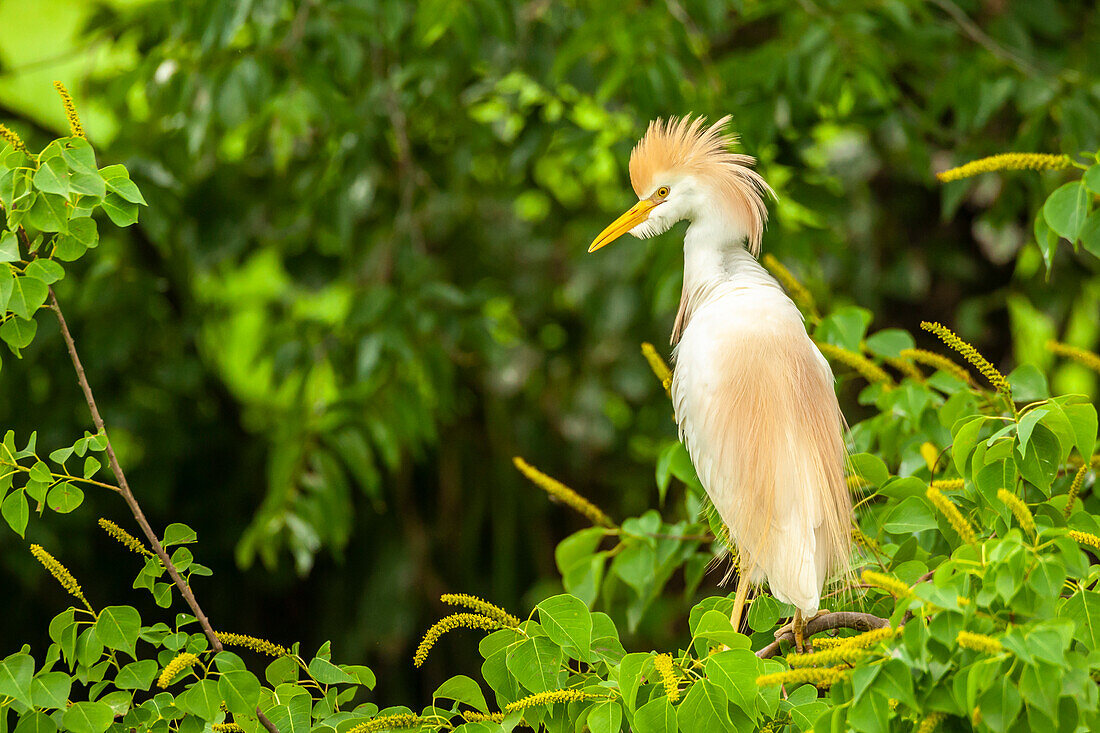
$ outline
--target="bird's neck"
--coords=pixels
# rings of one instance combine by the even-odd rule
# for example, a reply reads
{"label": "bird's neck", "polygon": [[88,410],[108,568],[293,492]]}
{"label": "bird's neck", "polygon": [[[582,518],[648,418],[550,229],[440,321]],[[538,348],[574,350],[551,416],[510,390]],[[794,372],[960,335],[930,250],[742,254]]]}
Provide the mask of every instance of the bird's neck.
{"label": "bird's neck", "polygon": [[758,285],[771,286],[776,282],[744,247],[746,232],[727,221],[717,218],[704,218],[693,221],[688,227],[684,242],[685,265],[684,276],[684,293],[713,284],[733,281],[746,286]]}

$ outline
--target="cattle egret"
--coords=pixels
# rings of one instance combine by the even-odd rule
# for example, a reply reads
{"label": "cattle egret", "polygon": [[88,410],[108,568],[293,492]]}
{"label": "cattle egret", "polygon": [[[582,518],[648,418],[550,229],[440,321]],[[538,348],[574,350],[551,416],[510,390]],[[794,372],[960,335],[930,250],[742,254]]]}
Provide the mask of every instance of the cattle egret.
{"label": "cattle egret", "polygon": [[627,232],[642,239],[661,234],[681,220],[689,221],[684,240],[685,269],[681,299],[672,334],[674,368],[671,392],[680,435],[711,501],[729,530],[740,557],[732,622],[738,629],[749,589],[766,581],[775,597],[796,607],[792,625],[797,647],[803,649],[805,622],[819,612],[823,585],[831,573],[848,569],[852,507],[845,480],[844,420],[834,391],[834,378],[829,365],[806,332],[800,312],[773,277],[756,261],[767,216],[765,197],[775,193],[753,168],[754,158],[728,151],[737,138],[725,131],[729,116],[708,127],[702,117],[653,121],[630,155],[630,182],[640,201],[602,231],[588,250],[596,251]]}

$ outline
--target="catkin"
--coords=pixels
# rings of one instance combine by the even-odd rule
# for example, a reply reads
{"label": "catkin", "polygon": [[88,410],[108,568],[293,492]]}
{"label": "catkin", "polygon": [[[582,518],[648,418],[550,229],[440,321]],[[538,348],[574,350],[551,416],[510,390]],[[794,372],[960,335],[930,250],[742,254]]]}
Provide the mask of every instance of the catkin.
{"label": "catkin", "polygon": [[881,573],[868,570],[864,570],[861,576],[864,583],[884,590],[899,598],[909,597],[912,596],[912,591],[908,585],[894,577]]}
{"label": "catkin", "polygon": [[1088,350],[1051,340],[1046,343],[1046,348],[1056,354],[1062,356],[1069,358],[1082,364],[1092,370],[1100,373],[1100,355]]}
{"label": "catkin", "polygon": [[943,355],[924,349],[902,349],[898,356],[903,359],[912,361],[951,374],[965,383],[972,383],[969,372],[964,368]]}
{"label": "catkin", "polygon": [[853,664],[868,656],[868,652],[862,648],[843,645],[835,645],[831,648],[823,649],[811,653],[801,654],[793,654],[786,657],[789,667],[794,668],[821,666],[827,667],[842,664]]}
{"label": "catkin", "polygon": [[815,668],[811,667],[795,669],[759,676],[756,680],[757,686],[783,685],[809,683],[819,687],[828,687],[848,676],[850,670],[833,667]]}
{"label": "catkin", "polygon": [[496,620],[505,626],[516,627],[520,625],[520,619],[506,611],[502,608],[470,594],[442,594],[440,600],[445,604],[462,606],[466,607],[479,614]]}
{"label": "catkin", "polygon": [[963,541],[969,544],[973,544],[977,541],[973,528],[954,504],[937,488],[930,486],[926,492],[926,496],[945,517]]}
{"label": "catkin", "polygon": [[965,486],[965,481],[961,478],[956,478],[954,479],[949,479],[935,480],[931,482],[931,486],[941,491],[949,491],[962,490]]}
{"label": "catkin", "polygon": [[146,556],[153,556],[154,553],[147,549],[141,541],[127,532],[114,522],[101,517],[98,521],[99,526],[110,536],[127,548],[136,553]]}
{"label": "catkin", "polygon": [[1013,403],[1010,385],[1002,373],[998,370],[970,344],[959,337],[950,329],[937,322],[929,322],[925,321],[921,323],[921,328],[932,333],[937,336],[948,346],[957,352],[970,363],[989,381],[992,386],[1012,404]]}
{"label": "catkin", "polygon": [[936,177],[943,183],[962,179],[988,172],[1004,170],[1040,170],[1063,169],[1072,166],[1072,161],[1069,156],[1037,153],[1003,153],[975,160],[960,166],[937,173]]}
{"label": "catkin", "polygon": [[1093,534],[1075,530],[1071,530],[1067,533],[1069,537],[1080,544],[1086,545],[1100,551],[1100,537]]}
{"label": "catkin", "polygon": [[1035,528],[1034,517],[1025,503],[1019,497],[1003,488],[998,490],[998,499],[1008,506],[1022,528],[1029,533],[1035,533]]}
{"label": "catkin", "polygon": [[188,669],[199,661],[197,656],[188,652],[183,652],[174,657],[165,667],[159,678],[157,683],[160,688],[167,688],[174,678],[187,669]]}
{"label": "catkin", "polygon": [[559,703],[589,700],[608,700],[608,695],[592,693],[577,689],[560,689],[546,692],[537,693],[508,704],[504,707],[506,712],[511,712],[531,707]]}
{"label": "catkin", "polygon": [[415,727],[430,721],[412,713],[403,713],[378,717],[350,728],[346,733],[371,733],[378,731],[407,728]]}
{"label": "catkin", "polygon": [[673,660],[670,654],[665,653],[658,655],[654,658],[654,665],[661,678],[666,694],[670,701],[674,703],[678,701],[680,693],[677,679],[673,669]]}
{"label": "catkin", "polygon": [[893,387],[894,383],[889,374],[876,364],[862,355],[823,341],[815,341],[822,355],[850,367],[864,378],[868,383],[881,383],[887,387]]}
{"label": "catkin", "polygon": [[993,637],[983,634],[963,630],[958,632],[957,639],[959,646],[969,649],[990,654],[995,654],[1005,651],[1002,643]]}
{"label": "catkin", "polygon": [[288,655],[289,651],[283,646],[255,637],[239,634],[223,632],[218,631],[214,634],[224,645],[241,647],[250,649],[254,651],[276,657]]}
{"label": "catkin", "polygon": [[425,662],[432,647],[445,633],[460,628],[487,630],[495,630],[504,628],[504,624],[497,620],[483,615],[470,613],[457,613],[446,617],[435,623],[427,630],[414,655],[414,666],[419,667]]}
{"label": "catkin", "polygon": [[812,294],[779,260],[769,253],[763,256],[762,263],[776,278],[780,282],[791,298],[801,310],[815,318],[819,317]]}
{"label": "catkin", "polygon": [[78,599],[91,611],[91,607],[84,595],[80,585],[66,567],[39,545],[33,543],[29,549],[32,554],[59,583],[68,593]]}
{"label": "catkin", "polygon": [[513,461],[516,468],[535,485],[542,489],[553,498],[569,506],[579,513],[586,517],[594,524],[610,528],[615,526],[608,516],[598,507],[587,500],[572,489],[535,468],[519,457],[515,457]]}
{"label": "catkin", "polygon": [[651,369],[668,394],[672,383],[672,371],[665,362],[651,343],[643,342],[641,345],[641,350]]}
{"label": "catkin", "polygon": [[85,133],[76,111],[75,105],[71,96],[61,81],[55,81],[54,86],[61,98],[65,113],[70,126],[71,136],[85,138]]}
{"label": "catkin", "polygon": [[915,733],[932,733],[937,728],[941,721],[945,718],[945,714],[941,712],[932,712],[925,716],[917,727]]}
{"label": "catkin", "polygon": [[1068,519],[1072,513],[1076,500],[1083,485],[1084,479],[1090,468],[1089,462],[1085,462],[1078,470],[1071,484],[1067,497],[1067,502],[1064,511],[1064,516]]}
{"label": "catkin", "polygon": [[24,142],[18,134],[4,125],[0,123],[0,138],[7,142],[14,149],[29,155],[29,152]]}

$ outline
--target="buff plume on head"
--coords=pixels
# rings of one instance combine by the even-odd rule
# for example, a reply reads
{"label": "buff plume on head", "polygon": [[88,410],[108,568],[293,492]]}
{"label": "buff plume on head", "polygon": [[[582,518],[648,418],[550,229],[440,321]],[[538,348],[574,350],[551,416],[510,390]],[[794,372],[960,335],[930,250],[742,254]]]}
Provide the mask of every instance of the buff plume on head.
{"label": "buff plume on head", "polygon": [[705,117],[688,115],[678,118],[658,119],[650,123],[645,134],[632,151],[629,162],[631,184],[639,199],[649,197],[662,182],[660,177],[689,175],[712,188],[733,219],[745,226],[748,249],[754,255],[758,254],[767,215],[764,198],[776,196],[771,188],[752,167],[756,162],[752,156],[730,152],[729,148],[738,142],[737,135],[725,129],[732,117],[727,115],[707,127]]}

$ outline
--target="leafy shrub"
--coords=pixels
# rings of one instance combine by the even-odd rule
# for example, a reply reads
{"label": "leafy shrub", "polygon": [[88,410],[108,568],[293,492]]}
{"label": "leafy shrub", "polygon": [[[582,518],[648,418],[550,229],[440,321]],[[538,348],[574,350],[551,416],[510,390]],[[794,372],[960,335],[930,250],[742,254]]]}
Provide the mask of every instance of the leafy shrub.
{"label": "leafy shrub", "polygon": [[[834,611],[810,622],[816,653],[796,654],[774,629],[791,610],[762,593],[750,603],[747,636],[730,626],[731,598],[713,597],[691,604],[706,567],[729,550],[682,446],[674,442],[661,453],[655,474],[664,508],[618,522],[576,492],[517,459],[518,468],[554,498],[577,509],[594,523],[559,543],[556,558],[566,592],[540,601],[526,620],[470,595],[446,595],[443,601],[466,608],[429,628],[413,662],[429,664],[431,648],[443,635],[465,628],[482,631],[480,675],[492,696],[472,676],[454,676],[439,687],[427,707],[387,707],[364,701],[376,680],[368,667],[334,663],[327,643],[311,654],[244,635],[214,631],[190,589],[189,578],[211,572],[194,560],[195,531],[177,523],[157,535],[148,524],[118,462],[51,284],[65,275],[64,265],[95,247],[98,210],[120,227],[133,223],[143,199],[121,165],[99,169],[65,93],[73,133],[34,155],[7,129],[0,157],[0,198],[7,222],[0,238],[0,297],[5,310],[0,335],[17,356],[36,335],[35,313],[48,303],[58,322],[97,429],[41,459],[33,433],[21,450],[10,431],[0,445],[2,516],[23,537],[32,511],[68,513],[80,508],[85,489],[117,492],[130,507],[145,541],[107,521],[100,523],[138,567],[134,588],[149,591],[166,616],[149,624],[132,605],[98,607],[60,560],[35,544],[29,550],[77,602],[49,622],[50,645],[39,663],[28,646],[0,662],[0,729],[15,711],[15,733],[142,731],[372,731],[398,728],[489,732],[523,725],[555,731],[736,731],[801,729],[878,731],[970,726],[983,731],[1100,728],[1095,674],[1100,674],[1100,594],[1089,555],[1100,551],[1094,478],[1098,412],[1085,397],[1051,394],[1044,374],[1027,363],[1006,376],[942,324],[924,324],[949,349],[919,350],[913,335],[894,328],[869,333],[870,312],[844,307],[820,316],[806,291],[773,259],[768,263],[801,301],[817,341],[848,380],[867,380],[859,399],[872,415],[853,426],[851,488],[858,498],[860,584],[834,593]],[[682,576],[690,639],[674,650],[627,653],[618,629],[638,627],[656,601],[669,601],[667,584]],[[1088,248],[1097,165],[1055,191],[1041,211],[1043,226]],[[1096,367],[1100,357],[1055,344],[1054,350]],[[650,346],[643,350],[663,383],[668,370]],[[258,675],[253,670],[263,655],[274,657]],[[168,614],[182,599],[190,613]]]}

